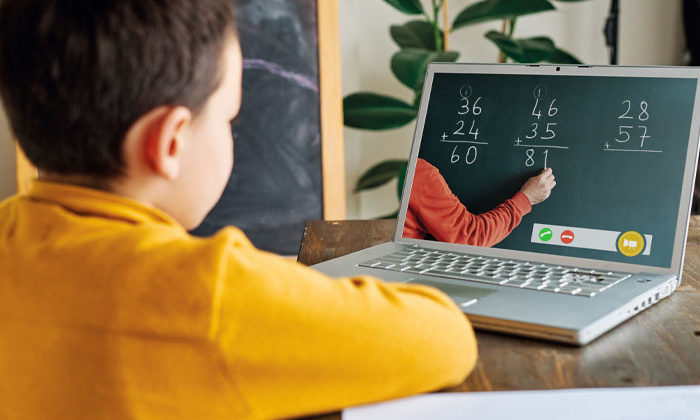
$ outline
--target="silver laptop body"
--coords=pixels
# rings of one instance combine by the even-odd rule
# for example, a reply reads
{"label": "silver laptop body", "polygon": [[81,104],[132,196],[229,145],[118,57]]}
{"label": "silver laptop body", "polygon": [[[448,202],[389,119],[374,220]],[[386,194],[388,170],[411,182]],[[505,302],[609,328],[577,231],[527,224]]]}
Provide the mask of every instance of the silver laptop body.
{"label": "silver laptop body", "polygon": [[[698,154],[700,90],[698,86],[700,71],[692,67],[658,67],[455,64],[432,63],[427,70],[394,240],[313,266],[330,276],[372,275],[387,281],[426,284],[445,291],[462,309],[476,328],[584,345],[672,293],[680,283]],[[402,237],[418,157],[431,150],[437,167],[449,172],[455,155],[466,173],[479,174],[477,166],[467,167],[477,152],[486,157],[494,149],[515,157],[502,163],[516,174],[536,167],[520,167],[519,159],[528,159],[533,149],[541,161],[543,150],[552,150],[549,159],[555,175],[571,173],[568,181],[560,176],[549,200],[535,206],[513,233],[513,238],[491,248]],[[639,191],[646,199],[632,204],[613,199],[606,183],[599,198],[591,195],[586,179],[595,177],[596,166],[605,168],[612,156],[628,169],[639,168],[635,175],[622,173],[609,180],[613,192]],[[462,132],[448,128],[441,140],[434,121],[451,121],[461,115],[465,101],[473,104],[479,98],[481,137],[470,136],[469,120]],[[547,128],[562,134],[552,143],[542,143],[552,135],[541,126],[540,138],[528,140],[532,122],[537,122],[543,113],[560,118]],[[515,107],[533,111],[528,116],[503,115],[492,108],[511,106],[495,97],[510,94]],[[630,220],[643,213],[647,215],[634,225],[610,229],[604,216],[629,215]],[[647,182],[641,186],[633,181],[654,169],[657,161],[666,183]],[[571,202],[593,210],[578,212],[556,200],[559,194],[575,193]],[[619,128],[609,135],[580,138],[607,124]],[[508,285],[520,267],[542,271]],[[508,270],[501,272],[469,267],[484,260]],[[560,271],[566,278],[556,290],[545,279]],[[591,172],[571,168],[580,165],[586,152],[590,154]],[[575,283],[581,278],[608,285],[599,292],[587,283]],[[494,133],[512,130],[510,138],[488,138],[489,128]],[[582,119],[590,122],[583,127],[566,127]],[[523,88],[501,93],[501,85]],[[645,249],[623,255],[623,251],[636,247]],[[547,213],[557,215],[544,221],[539,215]],[[448,137],[475,140],[449,142]],[[631,147],[630,136],[642,144]],[[637,236],[624,236],[631,227]],[[469,197],[460,200],[470,209]],[[589,98],[599,89],[601,98]],[[494,171],[492,163],[481,171]],[[579,112],[566,114],[566,107]],[[673,89],[680,89],[678,94],[668,94]],[[461,184],[453,179],[449,186]],[[434,85],[437,92],[431,103]]]}

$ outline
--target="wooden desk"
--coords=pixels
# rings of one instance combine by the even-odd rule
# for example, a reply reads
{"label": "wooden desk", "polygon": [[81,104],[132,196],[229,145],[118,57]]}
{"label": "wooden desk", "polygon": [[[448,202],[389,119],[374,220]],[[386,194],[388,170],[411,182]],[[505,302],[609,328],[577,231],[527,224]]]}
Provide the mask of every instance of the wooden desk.
{"label": "wooden desk", "polygon": [[[700,385],[700,219],[694,219],[691,224],[681,286],[668,298],[624,323],[585,347],[581,348],[548,342],[481,331],[477,332],[479,358],[475,369],[463,383],[450,391],[525,390],[594,387]],[[373,245],[391,240],[394,230],[395,220],[329,222],[315,221],[307,223],[298,259],[303,264],[311,265]]]}

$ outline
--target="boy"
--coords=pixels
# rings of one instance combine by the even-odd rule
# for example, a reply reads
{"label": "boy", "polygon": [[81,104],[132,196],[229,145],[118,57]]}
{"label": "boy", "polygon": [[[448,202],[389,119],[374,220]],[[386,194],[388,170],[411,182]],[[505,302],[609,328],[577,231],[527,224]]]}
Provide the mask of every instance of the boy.
{"label": "boy", "polygon": [[438,169],[423,159],[419,158],[416,165],[410,199],[403,231],[403,238],[425,239],[429,237],[438,241],[490,247],[498,243],[510,234],[519,224],[523,217],[530,212],[532,206],[547,199],[556,183],[551,168],[547,168],[539,174],[528,179],[514,196],[487,212],[476,215],[470,212],[453,193]]}
{"label": "boy", "polygon": [[198,225],[220,196],[232,167],[233,145],[230,123],[240,108],[241,59],[230,0],[0,0],[0,92],[14,132],[29,159],[40,169],[40,177],[29,194],[8,199],[0,207],[0,419],[219,419],[287,417],[340,409],[347,406],[419,393],[457,384],[474,368],[477,346],[469,323],[449,298],[429,287],[384,283],[372,278],[330,279],[310,269],[255,249],[238,229],[226,228],[210,239],[193,238],[185,231]]}

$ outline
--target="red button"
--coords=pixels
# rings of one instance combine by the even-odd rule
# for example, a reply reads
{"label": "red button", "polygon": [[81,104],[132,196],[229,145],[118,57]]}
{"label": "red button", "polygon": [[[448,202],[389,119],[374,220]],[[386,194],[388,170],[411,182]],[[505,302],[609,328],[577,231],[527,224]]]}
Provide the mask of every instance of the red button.
{"label": "red button", "polygon": [[561,241],[565,244],[570,244],[574,239],[574,233],[570,230],[566,230],[564,231],[563,231],[560,237]]}

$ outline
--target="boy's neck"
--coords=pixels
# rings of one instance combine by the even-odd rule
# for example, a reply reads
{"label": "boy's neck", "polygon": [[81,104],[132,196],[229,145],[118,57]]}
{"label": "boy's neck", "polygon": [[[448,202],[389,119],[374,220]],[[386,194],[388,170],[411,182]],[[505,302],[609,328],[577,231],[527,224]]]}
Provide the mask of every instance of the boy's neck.
{"label": "boy's neck", "polygon": [[[120,177],[106,179],[81,175],[70,175],[58,174],[39,170],[38,177],[39,181],[58,183],[81,187],[89,188],[117,195],[139,202],[144,205],[155,207],[169,215],[179,222],[184,225],[176,216],[169,207],[162,205],[159,196],[167,195],[168,191],[165,192],[154,183],[152,178],[149,183],[143,179],[133,179],[128,174]],[[197,225],[187,228],[191,229]]]}
{"label": "boy's neck", "polygon": [[79,175],[61,175],[38,170],[38,179],[41,181],[67,184],[101,190],[107,192],[112,192],[108,182],[106,181]]}

